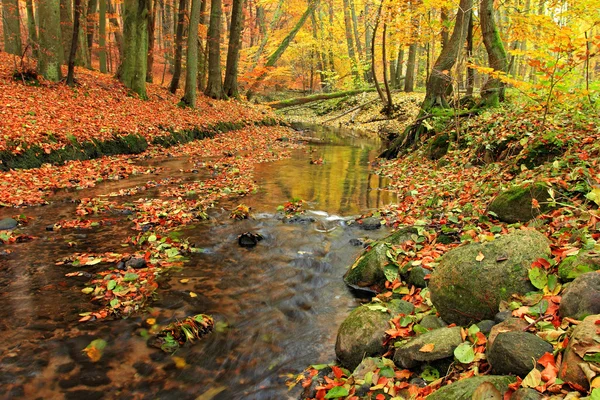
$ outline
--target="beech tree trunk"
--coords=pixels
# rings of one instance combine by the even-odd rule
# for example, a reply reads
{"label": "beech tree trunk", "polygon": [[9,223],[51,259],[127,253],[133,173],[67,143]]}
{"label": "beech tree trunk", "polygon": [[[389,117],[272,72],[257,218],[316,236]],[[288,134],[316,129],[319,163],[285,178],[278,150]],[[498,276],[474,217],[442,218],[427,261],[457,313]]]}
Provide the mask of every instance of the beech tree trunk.
{"label": "beech tree trunk", "polygon": [[106,0],[99,0],[99,52],[100,72],[105,73],[107,72],[107,60],[106,37]]}
{"label": "beech tree trunk", "polygon": [[73,34],[73,24],[71,4],[70,0],[60,0],[60,9],[61,31],[63,54],[63,61],[67,64],[70,56],[71,41]]}
{"label": "beech tree trunk", "polygon": [[60,25],[60,0],[45,0],[39,2],[39,12],[40,50],[40,56],[38,60],[38,72],[46,79],[53,82],[57,82],[62,78],[61,65],[63,57],[62,40]]}
{"label": "beech tree trunk", "polygon": [[81,11],[81,0],[75,0],[74,7],[74,16],[73,23],[72,36],[69,55],[68,62],[68,72],[66,84],[70,86],[74,86],[74,73],[75,61],[79,36],[80,25]]}
{"label": "beech tree trunk", "polygon": [[27,19],[28,33],[28,43],[32,50],[32,54],[34,58],[38,58],[39,56],[38,40],[37,27],[35,18],[34,14],[33,1],[31,0],[26,0]]}
{"label": "beech tree trunk", "polygon": [[347,45],[348,54],[351,64],[352,70],[352,74],[356,80],[359,78],[357,61],[355,49],[354,44],[352,26],[352,21],[350,13],[350,7],[349,0],[343,0],[345,33]]}
{"label": "beech tree trunk", "polygon": [[[94,15],[96,14],[98,6],[98,0],[89,0],[87,10],[87,26],[86,30],[87,36],[87,44],[88,52],[91,58],[92,51],[93,41],[95,27],[95,20]],[[91,61],[90,66],[91,68]]]}
{"label": "beech tree trunk", "polygon": [[[468,27],[467,38],[467,46],[466,50],[468,62],[473,62],[473,33],[474,25],[473,18],[470,18]],[[475,69],[467,67],[466,72],[466,96],[472,96],[474,91],[475,77]]]}
{"label": "beech tree trunk", "polygon": [[148,46],[147,63],[147,67],[146,82],[151,83],[153,82],[153,68],[154,58],[155,36],[156,16],[156,12],[158,1],[154,0],[155,1],[150,0],[149,5],[151,7],[149,11],[148,32]]}
{"label": "beech tree trunk", "polygon": [[123,46],[122,59],[118,75],[123,84],[144,99],[147,97],[146,92],[146,76],[148,44],[148,36],[149,0],[124,0],[123,37]]}
{"label": "beech tree trunk", "polygon": [[211,0],[211,6],[210,19],[207,39],[209,52],[208,63],[208,81],[205,93],[208,96],[215,99],[222,99],[225,97],[223,89],[221,68],[220,51],[222,16],[222,4],[221,0]]}
{"label": "beech tree trunk", "polygon": [[183,99],[182,99],[185,104],[191,107],[196,107],[197,89],[198,67],[198,28],[200,16],[200,4],[201,0],[192,0],[191,5],[190,18],[187,45],[185,93]]}
{"label": "beech tree trunk", "polygon": [[[198,89],[204,93],[206,86],[207,66],[208,54],[208,50],[207,41],[202,42],[199,38],[199,48],[198,81]],[[204,27],[207,23],[207,17],[206,13],[207,5],[207,0],[201,0],[200,15],[200,19],[199,24]]]}
{"label": "beech tree trunk", "polygon": [[[481,0],[479,12],[483,40],[488,56],[489,67],[499,72],[507,72],[508,62],[508,57],[501,39],[494,17],[493,0]],[[490,75],[487,80],[481,91],[482,100],[481,104],[487,106],[497,106],[499,102],[504,100],[504,85],[501,80]]]}
{"label": "beech tree trunk", "polygon": [[110,15],[109,22],[111,26],[111,30],[113,31],[116,44],[120,59],[124,58],[123,57],[123,36],[121,32],[120,25],[118,19],[115,17],[116,11],[110,0],[106,0],[107,2],[107,10]]}
{"label": "beech tree trunk", "polygon": [[460,0],[459,7],[456,16],[454,29],[447,46],[445,46],[434,64],[426,86],[426,96],[422,106],[422,110],[429,110],[436,107],[446,108],[449,107],[446,97],[448,93],[448,90],[452,83],[452,78],[450,72],[456,62],[459,52],[463,47],[465,42],[469,20],[472,12],[473,0]]}
{"label": "beech tree trunk", "polygon": [[186,5],[186,0],[179,0],[178,16],[176,34],[175,43],[175,47],[174,70],[169,90],[170,92],[175,94],[179,86],[179,82],[181,74],[182,59],[183,47],[183,34],[185,21]]}
{"label": "beech tree trunk", "polygon": [[2,0],[2,20],[5,51],[10,54],[21,56],[22,54],[22,43],[20,31],[20,20],[18,0]]}
{"label": "beech tree trunk", "polygon": [[233,0],[230,29],[226,69],[224,83],[224,91],[226,96],[235,98],[239,97],[238,80],[237,81],[238,73],[239,56],[242,42],[241,37],[244,26],[243,6],[244,0]]}
{"label": "beech tree trunk", "polygon": [[418,44],[414,43],[409,45],[408,57],[407,62],[406,76],[404,84],[404,92],[414,92],[415,71],[417,50],[417,45]]}

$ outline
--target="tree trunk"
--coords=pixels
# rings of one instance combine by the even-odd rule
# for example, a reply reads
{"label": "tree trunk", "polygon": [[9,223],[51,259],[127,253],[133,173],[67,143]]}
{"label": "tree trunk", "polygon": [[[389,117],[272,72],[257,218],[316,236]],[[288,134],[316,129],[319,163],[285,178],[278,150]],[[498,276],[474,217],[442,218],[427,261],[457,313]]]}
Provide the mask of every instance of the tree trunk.
{"label": "tree trunk", "polygon": [[123,58],[123,35],[122,35],[119,22],[116,16],[116,11],[110,0],[106,0],[107,2],[107,10],[110,15],[109,20],[110,25],[114,35],[115,41],[119,55],[120,60],[124,59]]}
{"label": "tree trunk", "polygon": [[361,43],[360,36],[358,30],[358,20],[355,8],[355,5],[354,0],[349,0],[351,12],[353,29],[354,36],[354,40],[356,45],[357,55],[359,60],[362,60],[363,54],[363,48]]}
{"label": "tree trunk", "polygon": [[414,43],[409,45],[408,57],[407,64],[406,76],[404,84],[404,92],[414,92],[415,69],[416,65],[417,45],[418,44]]}
{"label": "tree trunk", "polygon": [[37,27],[34,14],[33,0],[26,0],[27,19],[28,33],[28,43],[32,50],[33,57],[37,59],[39,56],[38,40]]}
{"label": "tree trunk", "polygon": [[220,54],[221,30],[222,18],[222,4],[221,0],[211,0],[211,6],[210,19],[207,39],[209,52],[208,67],[208,83],[205,92],[206,95],[215,99],[221,99],[225,98],[222,84],[222,80]]}
{"label": "tree trunk", "polygon": [[[87,27],[86,31],[87,35],[87,42],[88,52],[91,59],[92,51],[93,41],[95,26],[95,15],[97,11],[98,4],[98,0],[88,0],[87,15]],[[90,66],[91,68],[91,61]]]}
{"label": "tree trunk", "polygon": [[442,27],[441,38],[442,49],[447,46],[449,39],[449,28],[448,30],[449,20],[448,11],[446,7],[442,7],[441,10],[441,23]]}
{"label": "tree trunk", "polygon": [[196,107],[197,89],[198,65],[198,28],[200,16],[200,4],[201,0],[191,0],[191,7],[189,23],[189,27],[187,45],[186,72],[185,89],[185,93],[183,98],[183,102],[190,107]]}
{"label": "tree trunk", "polygon": [[79,36],[81,13],[81,0],[75,0],[74,7],[74,16],[73,23],[72,36],[68,61],[68,72],[66,84],[70,86],[74,86],[74,73],[75,61]]}
{"label": "tree trunk", "polygon": [[148,28],[149,0],[124,0],[123,37],[123,46],[122,59],[118,75],[121,81],[127,87],[136,93],[142,98],[146,99],[146,76],[148,44]]}
{"label": "tree trunk", "polygon": [[105,73],[107,72],[107,60],[106,37],[106,0],[99,0],[99,54],[100,72]]}
{"label": "tree trunk", "polygon": [[2,20],[5,51],[10,54],[21,56],[22,54],[22,43],[20,29],[20,20],[18,0],[2,0]]}
{"label": "tree trunk", "polygon": [[269,29],[264,31],[259,48],[253,57],[252,64],[252,69],[256,68],[264,50],[264,49],[268,42],[269,37],[269,33],[274,31],[281,18],[283,14],[283,10],[284,0],[279,0],[276,8],[273,14],[271,21],[269,25]]}
{"label": "tree trunk", "polygon": [[324,56],[321,45],[322,41],[319,38],[319,30],[316,12],[311,13],[311,20],[313,28],[313,37],[315,44],[313,51],[316,55],[317,59],[317,70],[319,71],[320,83],[320,90],[326,89],[325,85],[326,81],[326,76],[324,72],[325,67]]}
{"label": "tree trunk", "polygon": [[38,62],[38,72],[46,79],[57,83],[62,77],[61,66],[63,55],[60,24],[60,0],[45,0],[39,2],[39,15],[40,45],[40,56]]}
{"label": "tree trunk", "polygon": [[172,80],[169,89],[171,93],[175,94],[179,87],[179,83],[181,72],[182,63],[183,43],[183,36],[185,20],[186,7],[186,0],[179,0],[178,16],[177,29],[175,41],[175,47],[174,70]]}
{"label": "tree trunk", "polygon": [[156,13],[158,2],[157,0],[149,0],[149,6],[151,7],[149,11],[148,32],[148,46],[147,63],[147,67],[146,82],[151,83],[153,82],[153,67],[154,59],[155,37]]}
{"label": "tree trunk", "polygon": [[387,52],[386,48],[387,32],[387,23],[384,22],[383,26],[382,41],[382,62],[384,67],[383,69],[384,81],[384,85],[386,90],[387,104],[385,108],[386,113],[388,117],[391,116],[393,109],[393,101],[391,93],[387,71]]}
{"label": "tree trunk", "polygon": [[71,44],[73,33],[73,24],[71,4],[70,0],[60,0],[60,9],[61,31],[61,36],[63,52],[63,60],[66,64],[68,61],[70,56],[70,52]]}
{"label": "tree trunk", "polygon": [[226,96],[235,98],[239,97],[238,80],[237,81],[238,73],[239,55],[242,43],[241,38],[242,32],[244,28],[244,23],[243,6],[244,0],[233,0],[230,29],[226,69],[224,83],[224,91]]}
{"label": "tree trunk", "polygon": [[[370,13],[370,3],[366,1],[364,11],[365,26],[364,24],[365,32],[365,36],[366,60],[372,60],[371,46],[370,45],[372,41],[372,35],[373,26],[369,17]],[[368,70],[365,75],[367,82],[371,83],[373,82],[373,78],[371,70]]]}
{"label": "tree trunk", "polygon": [[377,92],[382,102],[382,103],[386,104],[386,99],[381,89],[376,75],[375,48],[376,43],[377,31],[379,26],[384,0],[381,0],[380,6],[379,6],[374,26],[373,30],[373,34],[371,40],[371,72]]}
{"label": "tree trunk", "polygon": [[[206,88],[206,84],[208,53],[208,44],[206,40],[203,42],[199,39],[198,39],[200,43],[199,52],[198,79],[198,89],[203,92]],[[202,0],[201,3],[200,15],[200,19],[199,24],[204,27],[207,22],[207,16],[206,12],[207,6],[207,0]]]}
{"label": "tree trunk", "polygon": [[400,44],[400,49],[398,55],[396,66],[395,71],[396,69],[396,75],[394,81],[394,87],[398,89],[400,89],[401,85],[401,82],[403,74],[404,54],[404,46]]}
{"label": "tree trunk", "polygon": [[[493,4],[493,0],[481,0],[479,12],[483,40],[488,56],[488,60],[489,66],[498,72],[507,72],[508,59],[497,27],[495,22]],[[490,75],[487,80],[481,91],[482,105],[491,106],[497,106],[499,102],[504,100],[504,85],[501,80]]]}
{"label": "tree trunk", "polygon": [[164,6],[162,10],[162,29],[164,38],[165,58],[165,62],[169,64],[170,68],[172,68],[173,62],[173,49],[172,20],[172,16],[173,14],[171,8],[174,8],[173,4],[175,0],[164,0]]}
{"label": "tree trunk", "polygon": [[450,72],[456,62],[459,52],[463,47],[465,42],[468,25],[472,10],[473,0],[460,0],[460,2],[455,21],[454,29],[448,44],[443,50],[434,64],[426,88],[426,96],[421,109],[425,111],[437,107],[445,108],[449,107],[446,97],[448,93],[448,89],[452,82],[452,80]]}
{"label": "tree trunk", "polygon": [[352,25],[352,21],[350,13],[350,7],[349,0],[343,0],[343,7],[345,31],[345,35],[346,39],[348,54],[351,64],[351,71],[353,76],[355,80],[359,80],[358,68],[355,50],[353,38]]}
{"label": "tree trunk", "polygon": [[373,87],[368,89],[357,89],[345,91],[330,93],[317,94],[304,97],[289,99],[275,102],[267,103],[267,105],[275,109],[280,109],[293,106],[305,104],[316,101],[333,99],[337,98],[353,96],[358,94],[376,91]]}
{"label": "tree trunk", "polygon": [[[467,55],[467,62],[473,62],[473,33],[474,25],[473,18],[470,18],[468,27],[467,38],[467,47],[466,51]],[[475,77],[475,69],[467,67],[466,73],[467,77],[466,88],[466,96],[472,96],[474,91]]]}

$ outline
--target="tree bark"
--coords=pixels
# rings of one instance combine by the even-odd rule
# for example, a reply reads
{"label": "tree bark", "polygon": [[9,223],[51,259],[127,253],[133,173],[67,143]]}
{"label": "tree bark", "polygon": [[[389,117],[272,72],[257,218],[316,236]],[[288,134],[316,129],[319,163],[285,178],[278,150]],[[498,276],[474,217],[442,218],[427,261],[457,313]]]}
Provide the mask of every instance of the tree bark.
{"label": "tree bark", "polygon": [[154,59],[155,37],[156,16],[158,1],[154,0],[155,1],[149,0],[149,6],[151,7],[149,11],[148,32],[148,46],[147,63],[147,67],[146,82],[151,83],[153,82],[153,67]]}
{"label": "tree bark", "polygon": [[119,57],[122,61],[123,55],[123,37],[118,19],[115,17],[116,11],[110,0],[106,0],[107,2],[107,10],[110,15],[109,19],[109,23],[112,27],[111,31],[112,30],[114,35],[115,41],[119,55]]}
{"label": "tree bark", "polygon": [[28,43],[32,50],[33,57],[37,59],[39,56],[38,40],[37,27],[34,14],[33,0],[26,0],[27,19],[28,33]]}
{"label": "tree bark", "polygon": [[72,34],[72,38],[70,47],[70,51],[68,61],[68,72],[66,84],[70,86],[74,86],[74,73],[75,61],[79,36],[81,13],[81,0],[75,0],[74,7],[74,14]]}
{"label": "tree bark", "polygon": [[73,34],[73,24],[71,4],[70,0],[60,0],[60,10],[61,28],[61,32],[63,53],[63,61],[67,64],[70,56],[71,41]]}
{"label": "tree bark", "polygon": [[228,50],[224,83],[224,91],[226,96],[235,98],[239,97],[238,80],[237,81],[238,73],[239,56],[241,48],[241,37],[244,26],[243,6],[244,0],[233,0],[231,18]]}
{"label": "tree bark", "polygon": [[107,72],[107,60],[106,37],[106,0],[99,0],[99,54],[100,72],[105,73]]}
{"label": "tree bark", "polygon": [[269,33],[274,31],[281,18],[283,14],[283,10],[284,0],[279,0],[270,22],[268,29],[260,30],[265,33],[262,36],[261,41],[259,47],[257,51],[254,55],[252,61],[252,69],[256,68],[263,53],[264,49],[268,42],[269,37]]}
{"label": "tree bark", "polygon": [[210,18],[207,41],[209,50],[208,67],[208,83],[205,92],[206,95],[215,99],[221,99],[225,98],[222,83],[221,65],[220,54],[221,31],[222,17],[222,4],[221,0],[211,0],[211,7]]}
{"label": "tree bark", "polygon": [[[380,22],[381,16],[384,0],[381,0],[378,10],[373,30],[373,34],[371,40],[371,72],[377,92],[381,100],[385,105],[386,99],[380,87],[379,82],[377,78],[376,72],[375,51],[377,32]],[[384,69],[385,71],[385,64]]]}
{"label": "tree bark", "polygon": [[[93,41],[95,26],[95,15],[97,11],[98,4],[98,0],[89,0],[87,10],[87,26],[86,30],[87,36],[87,42],[88,52],[91,59],[92,51]],[[91,60],[90,62],[90,68],[91,66]]]}
{"label": "tree bark", "polygon": [[390,117],[393,110],[393,101],[391,93],[387,71],[387,52],[386,48],[387,34],[387,23],[384,22],[383,26],[382,41],[382,60],[384,68],[383,67],[384,82],[385,90],[386,88],[387,105],[385,108],[387,116]]}
{"label": "tree bark", "polygon": [[200,16],[200,4],[201,0],[191,0],[191,6],[189,28],[187,46],[186,71],[185,90],[183,101],[187,106],[196,107],[198,68],[198,28]]}
{"label": "tree bark", "polygon": [[370,88],[368,89],[360,89],[345,91],[329,93],[319,94],[303,97],[284,100],[275,102],[267,103],[267,105],[275,109],[280,109],[293,106],[305,104],[316,101],[333,99],[338,98],[352,96],[363,93],[367,92],[371,92],[375,91],[375,88]]}
{"label": "tree bark", "polygon": [[358,29],[358,20],[355,8],[354,0],[349,0],[353,25],[354,40],[356,45],[357,55],[359,60],[362,60],[363,56],[363,50]]}
{"label": "tree bark", "polygon": [[39,2],[39,15],[40,45],[40,56],[38,60],[38,72],[46,79],[53,82],[57,82],[62,78],[61,65],[63,57],[62,40],[60,25],[60,0],[45,0]]}
{"label": "tree bark", "polygon": [[[483,40],[488,56],[488,61],[489,67],[494,69],[494,71],[507,73],[508,58],[494,18],[493,0],[481,0],[479,12]],[[504,100],[504,85],[501,80],[490,75],[487,80],[481,91],[482,105],[489,106],[497,106],[499,102]]]}
{"label": "tree bark", "polygon": [[472,12],[473,0],[460,0],[459,7],[456,16],[454,29],[448,44],[442,51],[434,64],[426,86],[426,95],[422,107],[424,111],[437,107],[445,108],[449,107],[446,97],[448,93],[448,89],[452,82],[450,72],[456,62],[459,52],[463,47],[465,42],[468,24]]}
{"label": "tree bark", "polygon": [[[468,27],[467,38],[467,46],[466,50],[468,62],[473,62],[473,33],[474,25],[473,18],[470,18]],[[466,88],[466,96],[472,96],[474,91],[475,77],[475,69],[467,67],[466,73],[467,77]]]}
{"label": "tree bark", "polygon": [[[199,51],[198,80],[198,89],[203,92],[206,88],[206,84],[208,53],[208,44],[206,40],[204,41],[198,39],[200,44],[199,45]],[[206,12],[207,6],[207,0],[201,0],[200,19],[199,24],[204,27],[207,23],[207,16]]]}
{"label": "tree bark", "polygon": [[20,20],[18,0],[2,0],[2,20],[4,40],[4,48],[7,53],[20,56],[22,55],[22,43],[20,29]]}
{"label": "tree bark", "polygon": [[174,70],[172,79],[169,87],[170,92],[175,94],[179,86],[179,82],[181,74],[182,61],[183,45],[183,36],[185,20],[186,6],[186,0],[179,0],[178,16],[177,29],[175,41],[175,47]]}
{"label": "tree bark", "polygon": [[404,92],[414,92],[415,69],[416,65],[417,45],[418,44],[414,43],[409,45],[407,64],[406,76],[404,84]]}
{"label": "tree bark", "polygon": [[352,25],[352,21],[350,13],[350,7],[349,0],[343,0],[345,33],[348,54],[351,64],[351,71],[353,76],[357,81],[359,78],[357,61],[353,38]]}
{"label": "tree bark", "polygon": [[149,0],[124,0],[123,37],[123,55],[118,75],[123,84],[144,99],[147,97],[146,92],[146,76],[148,44],[148,26]]}

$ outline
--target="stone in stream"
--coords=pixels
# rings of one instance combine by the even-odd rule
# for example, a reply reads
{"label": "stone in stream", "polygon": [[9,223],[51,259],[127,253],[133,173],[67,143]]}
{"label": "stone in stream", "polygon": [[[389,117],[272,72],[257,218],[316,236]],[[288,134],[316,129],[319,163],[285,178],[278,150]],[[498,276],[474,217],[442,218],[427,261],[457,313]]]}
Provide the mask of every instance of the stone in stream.
{"label": "stone in stream", "polygon": [[350,314],[342,323],[338,331],[335,348],[336,355],[341,364],[350,370],[354,370],[365,357],[375,356],[383,354],[386,349],[383,345],[385,336],[385,332],[389,327],[388,321],[396,315],[401,314],[410,315],[414,310],[414,305],[405,301],[394,299],[387,303],[372,303],[363,305],[353,310]]}
{"label": "stone in stream", "polygon": [[537,336],[528,332],[505,332],[499,334],[495,339],[492,346],[487,350],[487,357],[494,373],[499,374],[513,374],[524,377],[537,365],[537,360],[541,358],[544,354],[553,352],[553,346]]}
{"label": "stone in stream", "polygon": [[14,229],[18,226],[18,222],[15,219],[11,218],[5,218],[0,220],[0,230],[10,230]]}
{"label": "stone in stream", "polygon": [[381,221],[377,218],[373,217],[369,217],[363,219],[359,221],[358,225],[361,229],[369,231],[374,230],[380,229],[381,227]]}
{"label": "stone in stream", "polygon": [[148,265],[147,264],[145,259],[140,257],[133,257],[131,258],[125,262],[125,267],[130,268],[136,269],[140,269],[144,268]]}
{"label": "stone in stream", "polygon": [[600,336],[597,329],[600,325],[600,315],[591,315],[584,319],[583,322],[576,326],[571,336],[566,350],[565,351],[559,372],[559,378],[566,382],[570,382],[575,383],[581,386],[587,391],[590,386],[583,368],[590,368],[584,360],[584,356],[596,354],[600,351]]}
{"label": "stone in stream", "polygon": [[581,320],[589,315],[600,314],[600,272],[591,272],[581,275],[568,285],[563,293],[559,308],[560,317],[568,317]]}
{"label": "stone in stream", "polygon": [[[413,338],[401,347],[396,350],[393,359],[395,364],[402,368],[410,369],[416,366],[420,363],[424,363],[444,359],[453,356],[454,349],[460,345],[463,341],[461,335],[461,327],[456,326],[451,328],[441,328],[433,330]],[[426,346],[430,347],[433,345],[432,349],[427,348],[427,351],[421,351]]]}
{"label": "stone in stream", "polygon": [[389,261],[386,254],[389,249],[389,245],[398,245],[411,239],[418,234],[416,228],[410,227],[406,227],[395,232],[383,239],[372,244],[372,246],[364,251],[346,273],[344,277],[345,283],[351,287],[357,289],[382,289],[387,279],[384,270]]}
{"label": "stone in stream", "polygon": [[580,251],[579,254],[565,258],[560,264],[558,270],[559,277],[564,281],[570,281],[585,273],[600,270],[600,253],[592,250]]}
{"label": "stone in stream", "polygon": [[524,294],[535,289],[529,280],[528,273],[532,263],[539,258],[550,255],[549,241],[545,236],[535,230],[520,230],[484,243],[473,243],[456,248],[445,254],[432,274],[428,285],[433,303],[442,319],[447,322],[465,325],[486,319],[493,319],[499,310],[499,305],[502,300],[507,300],[514,294]]}
{"label": "stone in stream", "polygon": [[249,232],[245,232],[238,236],[238,242],[239,246],[247,248],[255,247],[263,238],[260,234],[257,234]]}
{"label": "stone in stream", "polygon": [[[496,214],[499,220],[509,223],[524,222],[531,220],[540,214],[551,210],[547,203],[550,196],[546,185],[541,183],[537,183],[529,186],[516,186],[498,195],[488,206],[488,210]],[[533,198],[539,203],[539,208],[533,208],[532,203]]]}
{"label": "stone in stream", "polygon": [[441,388],[427,397],[428,400],[471,400],[474,393],[480,385],[486,382],[491,382],[494,386],[502,395],[508,391],[508,386],[516,381],[516,377],[508,376],[486,375],[488,376],[476,376],[469,378],[460,380]]}
{"label": "stone in stream", "polygon": [[420,266],[414,266],[406,273],[401,274],[403,278],[409,285],[413,285],[418,288],[423,288],[427,287],[427,281],[426,276],[432,272]]}

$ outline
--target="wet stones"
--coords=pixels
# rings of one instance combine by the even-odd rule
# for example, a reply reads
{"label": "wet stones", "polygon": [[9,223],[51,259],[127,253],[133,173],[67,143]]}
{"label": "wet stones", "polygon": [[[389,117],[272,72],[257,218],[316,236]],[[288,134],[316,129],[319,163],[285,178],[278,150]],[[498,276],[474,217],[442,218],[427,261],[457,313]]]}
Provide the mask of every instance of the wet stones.
{"label": "wet stones", "polygon": [[125,262],[125,267],[130,268],[136,269],[140,269],[144,268],[148,265],[147,264],[145,259],[140,257],[135,257],[131,258]]}
{"label": "wet stones", "polygon": [[399,314],[403,314],[407,315],[413,313],[414,307],[411,303],[400,300],[393,300],[388,303],[372,303],[363,305],[353,310],[341,325],[338,331],[335,348],[336,355],[342,365],[351,370],[357,367],[364,357],[375,356],[383,354],[386,350],[383,344],[385,333],[389,326],[388,322],[391,317]]}
{"label": "wet stones", "polygon": [[257,234],[249,232],[245,232],[238,236],[238,244],[240,247],[249,248],[255,247],[258,243],[259,241],[263,240],[263,237],[259,234]]}
{"label": "wet stones", "polygon": [[18,226],[18,222],[15,219],[11,218],[5,218],[0,220],[0,230],[10,230],[14,229]]}
{"label": "wet stones", "polygon": [[[402,368],[412,368],[421,363],[429,362],[444,359],[453,356],[454,349],[460,345],[463,341],[461,335],[461,327],[453,327],[451,328],[439,328],[423,334],[414,338],[404,345],[396,350],[393,358],[395,364]],[[429,348],[433,345],[432,349]]]}
{"label": "wet stones", "polygon": [[497,374],[513,374],[524,377],[536,366],[536,361],[546,353],[552,353],[554,349],[552,345],[532,333],[524,332],[506,332],[498,335],[493,342],[492,346],[488,349],[487,356],[492,367],[492,371]]}
{"label": "wet stones", "polygon": [[559,310],[561,316],[577,319],[584,319],[587,315],[600,314],[600,273],[596,272],[591,272],[581,275],[568,285],[562,297]]}
{"label": "wet stones", "polygon": [[476,389],[482,384],[489,381],[500,393],[505,393],[508,389],[508,385],[515,382],[516,378],[509,376],[503,376],[489,375],[487,376],[477,376],[457,381],[436,391],[427,397],[428,400],[471,400]]}
{"label": "wet stones", "polygon": [[528,272],[533,261],[550,254],[549,240],[539,232],[531,230],[521,230],[485,243],[473,243],[453,249],[444,255],[436,269],[432,272],[428,287],[431,293],[431,300],[444,321],[464,325],[486,319],[493,319],[499,308],[500,301],[509,299],[512,294],[524,294],[535,289],[529,281]]}
{"label": "wet stones", "polygon": [[373,217],[369,217],[361,220],[358,225],[360,229],[368,231],[376,230],[381,228],[381,221],[377,218]]}

